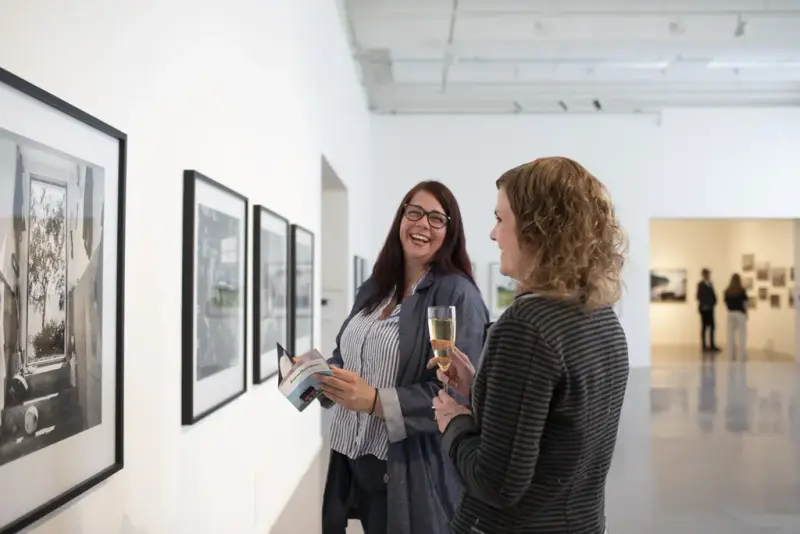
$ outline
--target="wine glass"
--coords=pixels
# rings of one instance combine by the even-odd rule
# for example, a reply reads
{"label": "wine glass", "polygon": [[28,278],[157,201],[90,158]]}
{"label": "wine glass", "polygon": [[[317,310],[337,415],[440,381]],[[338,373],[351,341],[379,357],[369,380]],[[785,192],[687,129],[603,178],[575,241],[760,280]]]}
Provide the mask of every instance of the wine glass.
{"label": "wine glass", "polygon": [[456,310],[455,306],[432,306],[428,308],[428,320],[429,332],[432,348],[439,367],[444,373],[448,370],[451,362],[450,349],[455,344],[456,338]]}

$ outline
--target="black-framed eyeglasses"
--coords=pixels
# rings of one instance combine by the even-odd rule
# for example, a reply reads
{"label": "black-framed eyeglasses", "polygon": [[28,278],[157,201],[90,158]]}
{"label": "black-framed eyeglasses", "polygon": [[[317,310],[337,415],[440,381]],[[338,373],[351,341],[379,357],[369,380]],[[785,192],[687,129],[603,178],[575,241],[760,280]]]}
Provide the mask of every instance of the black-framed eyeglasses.
{"label": "black-framed eyeglasses", "polygon": [[438,211],[434,210],[428,211],[420,206],[413,204],[405,204],[403,207],[404,216],[411,221],[415,222],[420,220],[426,215],[430,226],[437,229],[443,228],[449,223],[450,217]]}

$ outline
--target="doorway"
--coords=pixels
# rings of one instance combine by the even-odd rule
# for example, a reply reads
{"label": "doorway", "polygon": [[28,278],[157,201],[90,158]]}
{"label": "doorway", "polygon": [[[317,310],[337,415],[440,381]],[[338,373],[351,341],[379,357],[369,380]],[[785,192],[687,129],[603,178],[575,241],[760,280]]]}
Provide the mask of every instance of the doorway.
{"label": "doorway", "polygon": [[[348,315],[350,307],[349,274],[349,239],[348,194],[347,188],[324,156],[321,157],[321,227],[320,231],[321,253],[321,336],[320,349],[327,359],[332,355],[339,330]],[[322,437],[327,440],[332,410],[322,410],[321,423]]]}
{"label": "doorway", "polygon": [[[702,343],[720,348],[726,359],[746,355],[749,361],[770,362],[794,362],[800,352],[796,330],[800,322],[800,310],[796,304],[799,285],[795,275],[800,249],[795,243],[800,237],[798,221],[787,219],[658,219],[650,222],[650,303],[651,356],[654,364],[701,360]],[[736,326],[726,305],[724,292],[732,283],[734,275],[738,276],[747,299],[742,312],[732,315],[743,318],[742,325]],[[708,287],[716,299],[716,305],[710,308],[711,321],[701,320],[697,296],[701,286]],[[701,284],[704,269],[709,279]]]}

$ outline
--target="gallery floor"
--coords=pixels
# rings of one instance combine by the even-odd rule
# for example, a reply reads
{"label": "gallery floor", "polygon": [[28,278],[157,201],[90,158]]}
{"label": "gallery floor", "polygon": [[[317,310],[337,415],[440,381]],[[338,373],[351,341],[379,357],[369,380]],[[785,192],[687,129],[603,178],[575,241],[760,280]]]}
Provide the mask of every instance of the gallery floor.
{"label": "gallery floor", "polygon": [[[759,534],[797,534],[800,530],[800,366],[790,362],[771,361],[774,355],[751,353],[747,363],[730,363],[724,351],[703,363],[698,352],[692,349],[654,349],[652,368],[632,370],[616,455],[608,480],[607,509],[610,534]],[[319,513],[327,456],[323,451],[311,468],[271,533],[320,532]],[[357,526],[348,531],[361,534]]]}

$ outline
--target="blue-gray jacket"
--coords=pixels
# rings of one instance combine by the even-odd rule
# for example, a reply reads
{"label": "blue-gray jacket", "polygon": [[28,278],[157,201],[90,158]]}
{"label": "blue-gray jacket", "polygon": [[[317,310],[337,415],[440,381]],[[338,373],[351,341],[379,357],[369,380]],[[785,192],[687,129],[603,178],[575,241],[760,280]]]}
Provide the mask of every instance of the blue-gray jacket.
{"label": "blue-gray jacket", "polygon": [[[441,446],[439,429],[433,415],[432,400],[439,390],[435,370],[427,370],[427,362],[433,357],[427,323],[427,307],[456,305],[456,346],[472,358],[477,369],[489,313],[478,288],[466,276],[455,274],[438,274],[432,269],[419,284],[414,294],[403,301],[399,322],[400,351],[395,396],[382,394],[382,409],[390,443],[387,462],[388,521],[387,534],[444,534],[450,531],[450,523],[461,500],[461,485],[450,461]],[[362,309],[374,290],[371,278],[358,290],[353,308],[338,335],[331,363],[343,365],[339,348],[341,335],[351,318]]]}

